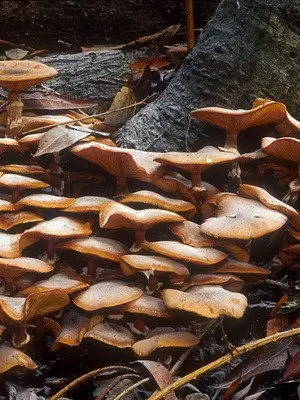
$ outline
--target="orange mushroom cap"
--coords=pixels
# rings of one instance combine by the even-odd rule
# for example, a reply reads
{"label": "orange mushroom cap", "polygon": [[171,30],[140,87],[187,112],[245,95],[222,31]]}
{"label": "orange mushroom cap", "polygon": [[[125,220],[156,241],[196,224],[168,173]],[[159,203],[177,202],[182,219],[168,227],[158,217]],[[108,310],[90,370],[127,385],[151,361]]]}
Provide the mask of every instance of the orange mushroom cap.
{"label": "orange mushroom cap", "polygon": [[56,196],[48,194],[42,194],[32,194],[22,198],[15,205],[15,209],[19,210],[24,207],[47,208],[47,209],[51,208],[55,208],[62,209],[68,207],[74,203],[76,199],[72,198]]}
{"label": "orange mushroom cap", "polygon": [[73,213],[78,213],[85,212],[83,213],[91,212],[95,212],[99,213],[102,210],[103,204],[111,200],[109,199],[104,197],[92,196],[81,196],[83,197],[76,198],[74,202],[63,211]]}
{"label": "orange mushroom cap", "polygon": [[53,266],[49,264],[44,261],[34,258],[24,257],[18,257],[16,258],[0,258],[0,276],[6,278],[13,278],[18,277],[28,272],[45,273],[51,272],[53,270]]}
{"label": "orange mushroom cap", "polygon": [[48,176],[48,171],[47,171],[42,167],[38,165],[33,165],[13,164],[6,164],[8,165],[1,166],[0,169],[1,172],[17,174],[22,175],[41,175]]}
{"label": "orange mushroom cap", "polygon": [[22,146],[21,148],[17,140],[10,138],[0,138],[0,155],[6,152],[22,152]]}
{"label": "orange mushroom cap", "polygon": [[0,375],[15,367],[22,367],[26,369],[33,370],[37,368],[37,366],[33,360],[23,352],[13,347],[7,343],[3,343],[0,347]]}
{"label": "orange mushroom cap", "polygon": [[256,266],[247,262],[245,262],[229,258],[223,265],[217,267],[214,271],[214,273],[228,274],[232,274],[240,276],[245,280],[253,279],[257,280],[258,278],[262,279],[262,278],[266,279],[270,275],[271,271],[267,270],[267,269]]}
{"label": "orange mushroom cap", "polygon": [[1,214],[0,215],[0,229],[5,231],[8,230],[17,225],[25,224],[29,223],[45,221],[41,217],[31,212],[25,211],[23,212],[12,212]]}
{"label": "orange mushroom cap", "polygon": [[128,303],[122,306],[122,310],[126,312],[133,313],[149,315],[149,316],[161,318],[167,318],[171,317],[171,313],[166,307],[162,299],[151,296],[144,293],[143,295],[136,300]]}
{"label": "orange mushroom cap", "polygon": [[7,258],[13,258],[20,257],[22,254],[22,250],[29,246],[38,240],[35,238],[27,238],[21,242],[22,234],[9,234],[2,232],[0,232],[0,257]]}
{"label": "orange mushroom cap", "polygon": [[300,161],[300,140],[292,137],[285,137],[277,139],[269,137],[262,138],[262,143],[261,145],[263,152],[273,157],[299,163]]}
{"label": "orange mushroom cap", "polygon": [[39,180],[33,178],[27,177],[21,175],[6,173],[4,173],[0,178],[0,186],[3,186],[11,188],[30,189],[39,189],[49,187],[49,184]]}
{"label": "orange mushroom cap", "polygon": [[6,200],[0,199],[0,210],[1,212],[6,211],[14,211],[15,209],[13,203],[10,202]]}
{"label": "orange mushroom cap", "polygon": [[102,342],[115,347],[121,348],[125,348],[132,347],[136,340],[134,336],[129,329],[117,324],[110,322],[102,322],[95,326],[83,336],[86,338],[91,338]]}
{"label": "orange mushroom cap", "polygon": [[215,274],[198,274],[190,276],[185,283],[182,289],[185,291],[191,287],[195,286],[210,285],[219,285],[224,287],[228,290],[233,291],[239,291],[243,288],[244,284],[243,280],[234,275],[228,274],[219,274],[213,273]]}

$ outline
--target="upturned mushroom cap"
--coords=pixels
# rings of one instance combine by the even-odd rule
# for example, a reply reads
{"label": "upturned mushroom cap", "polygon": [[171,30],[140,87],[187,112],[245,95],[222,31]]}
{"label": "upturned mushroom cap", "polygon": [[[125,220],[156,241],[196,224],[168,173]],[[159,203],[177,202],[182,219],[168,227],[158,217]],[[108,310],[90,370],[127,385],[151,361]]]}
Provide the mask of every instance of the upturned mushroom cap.
{"label": "upturned mushroom cap", "polygon": [[68,207],[74,203],[76,199],[72,198],[56,196],[48,194],[33,194],[22,198],[15,205],[15,209],[19,210],[24,207],[47,208],[58,209],[62,209]]}
{"label": "upturned mushroom cap", "polygon": [[216,207],[215,212],[215,217],[208,218],[201,226],[201,230],[204,234],[218,238],[248,240],[258,238],[275,231],[281,228],[287,221],[287,217],[279,212],[268,208],[264,205],[254,200],[240,197],[230,193],[224,193],[220,195],[213,196],[208,202]]}
{"label": "upturned mushroom cap", "polygon": [[7,173],[4,173],[0,178],[0,186],[3,186],[8,187],[14,189],[39,189],[49,187],[49,184],[45,182],[32,178],[20,175]]}
{"label": "upturned mushroom cap", "polygon": [[166,197],[154,192],[146,190],[142,190],[131,194],[119,201],[123,204],[129,204],[140,203],[150,205],[173,212],[178,213],[185,213],[192,217],[196,213],[196,209],[194,205],[188,202],[183,200],[170,198]]}
{"label": "upturned mushroom cap", "polygon": [[18,277],[28,272],[45,273],[51,272],[55,268],[51,265],[41,260],[35,258],[23,257],[16,258],[0,258],[0,276],[6,278],[13,278]]}
{"label": "upturned mushroom cap", "polygon": [[171,313],[166,307],[162,299],[151,296],[144,293],[141,297],[134,301],[126,304],[122,307],[122,311],[137,314],[143,314],[148,315],[154,317],[163,318],[167,318],[171,317]]}
{"label": "upturned mushroom cap", "polygon": [[254,279],[262,278],[266,279],[270,275],[271,271],[267,270],[267,269],[256,266],[247,262],[245,262],[229,258],[223,265],[217,267],[214,271],[214,273],[228,274],[232,274],[240,276],[245,280]]}
{"label": "upturned mushroom cap", "polygon": [[225,289],[221,286],[215,285],[206,285],[208,286],[196,287],[192,287],[185,292],[173,289],[167,289],[163,290],[163,298],[165,303],[168,308],[173,309],[191,312],[207,318],[217,318],[222,315],[238,318],[242,317],[247,307],[247,300],[245,296],[239,293],[234,293]]}
{"label": "upturned mushroom cap", "polygon": [[183,221],[185,218],[170,211],[156,209],[136,210],[111,200],[103,205],[99,218],[99,223],[101,228],[115,229],[122,228],[127,228],[142,229],[149,228],[154,225],[159,223],[178,222]]}
{"label": "upturned mushroom cap", "polygon": [[23,352],[13,347],[7,343],[3,343],[0,347],[0,375],[15,367],[22,367],[26,369],[33,370],[37,368],[37,366],[33,360]]}
{"label": "upturned mushroom cap", "polygon": [[65,212],[74,213],[78,213],[85,212],[83,213],[91,212],[95,212],[99,213],[101,210],[103,206],[103,204],[111,200],[109,199],[104,197],[92,196],[81,196],[83,197],[76,198],[74,202],[64,210]]}
{"label": "upturned mushroom cap", "polygon": [[155,242],[144,242],[142,246],[144,250],[155,252],[174,259],[182,260],[189,263],[193,263],[198,265],[207,266],[216,264],[226,260],[227,254],[213,248],[197,248],[193,247],[174,241],[159,241]]}
{"label": "upturned mushroom cap", "polygon": [[133,344],[132,349],[138,357],[146,357],[150,354],[155,350],[159,348],[186,347],[191,347],[196,345],[199,343],[199,339],[196,336],[189,332],[183,331],[176,331],[169,328],[169,331],[163,332],[158,331],[156,335],[154,330],[144,339]]}
{"label": "upturned mushroom cap", "polygon": [[126,254],[128,250],[126,246],[116,240],[92,236],[85,238],[75,239],[58,244],[55,248],[67,250],[72,250],[88,255],[96,256],[96,257],[108,259],[112,261],[119,262],[122,256]]}
{"label": "upturned mushroom cap", "polygon": [[163,273],[167,273],[178,276],[182,277],[183,279],[189,275],[189,270],[183,265],[173,260],[171,260],[165,257],[156,256],[140,255],[133,255],[124,255],[121,259],[120,263],[120,267],[124,275],[129,275],[135,272],[144,271],[155,271]]}
{"label": "upturned mushroom cap", "polygon": [[187,280],[182,288],[184,291],[190,288],[195,286],[210,285],[219,285],[226,288],[227,290],[240,292],[239,291],[243,288],[244,284],[243,280],[234,275],[228,274],[219,274],[213,273],[215,274],[198,274],[190,276]]}
{"label": "upturned mushroom cap", "polygon": [[23,151],[19,144],[17,140],[10,138],[0,138],[0,155],[6,152],[21,152]]}
{"label": "upturned mushroom cap", "polygon": [[69,303],[69,299],[68,295],[60,290],[50,290],[42,292],[30,294],[28,297],[11,297],[0,295],[0,318],[5,324],[14,325],[27,322],[36,317],[52,313],[64,307]]}
{"label": "upturned mushroom cap", "polygon": [[9,234],[2,232],[0,232],[0,257],[7,258],[13,258],[20,257],[22,254],[22,250],[29,246],[37,241],[37,239],[35,238],[28,238],[24,239],[21,243],[22,234]]}
{"label": "upturned mushroom cap", "polygon": [[14,205],[10,202],[6,200],[0,199],[0,211],[2,212],[9,211],[13,211],[15,210]]}
{"label": "upturned mushroom cap", "polygon": [[69,150],[74,154],[99,166],[114,176],[133,178],[147,182],[152,181],[164,174],[164,169],[160,163],[153,160],[157,157],[157,153],[146,152],[135,150],[107,146],[103,144],[94,142],[75,145]]}
{"label": "upturned mushroom cap", "polygon": [[95,284],[91,286],[85,291],[74,296],[73,301],[77,306],[87,311],[93,311],[104,308],[117,306],[128,303],[137,299],[142,296],[143,292],[142,290],[136,287],[130,287],[126,282],[115,280],[107,280]]}
{"label": "upturned mushroom cap", "polygon": [[45,221],[41,217],[31,212],[25,211],[21,212],[12,212],[1,214],[0,215],[0,229],[5,231],[10,229],[15,226],[29,223]]}
{"label": "upturned mushroom cap", "polygon": [[0,61],[0,87],[10,90],[14,92],[21,92],[29,87],[34,85],[38,85],[51,78],[56,76],[58,74],[57,70],[44,64],[35,61],[19,60],[14,60],[10,61]]}
{"label": "upturned mushroom cap", "polygon": [[102,322],[98,324],[84,335],[85,338],[91,338],[115,347],[121,348],[125,348],[132,347],[136,340],[134,336],[130,330],[120,325],[114,323],[108,322]]}
{"label": "upturned mushroom cap", "polygon": [[71,294],[81,290],[86,289],[90,286],[88,283],[82,281],[81,277],[71,268],[69,267],[56,274],[55,274],[46,280],[39,281],[32,285],[24,289],[19,293],[22,295],[28,295],[34,293],[38,293],[48,291],[54,289],[58,289],[64,293]]}
{"label": "upturned mushroom cap", "polygon": [[292,137],[285,137],[277,139],[269,137],[262,138],[261,146],[263,151],[267,154],[273,157],[299,163],[300,161],[300,140]]}

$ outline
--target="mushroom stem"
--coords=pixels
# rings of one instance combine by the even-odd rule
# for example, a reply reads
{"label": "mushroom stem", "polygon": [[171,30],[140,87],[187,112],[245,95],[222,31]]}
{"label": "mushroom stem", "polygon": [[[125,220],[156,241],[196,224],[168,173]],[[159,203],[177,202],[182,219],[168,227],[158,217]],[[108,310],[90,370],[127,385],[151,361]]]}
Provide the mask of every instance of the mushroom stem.
{"label": "mushroom stem", "polygon": [[5,288],[6,290],[10,295],[13,294],[13,293],[15,289],[14,280],[15,279],[11,278],[6,277],[5,280]]}
{"label": "mushroom stem", "polygon": [[53,263],[55,259],[55,239],[53,238],[48,238],[47,258],[47,260],[49,263]]}
{"label": "mushroom stem", "polygon": [[294,206],[298,200],[300,195],[300,162],[298,165],[298,173],[297,177],[294,181],[290,182],[289,186],[289,190],[285,197],[284,196],[283,201],[290,204]]}
{"label": "mushroom stem", "polygon": [[228,174],[229,182],[228,181],[229,186],[229,190],[233,191],[231,192],[236,192],[236,191],[241,184],[242,183],[241,178],[241,170],[240,165],[238,161],[233,161],[230,166]]}
{"label": "mushroom stem", "polygon": [[237,144],[238,132],[234,131],[226,131],[226,140],[225,144],[223,148],[227,150],[228,151],[232,151],[237,152]]}
{"label": "mushroom stem", "polygon": [[60,166],[60,158],[59,153],[55,152],[57,153],[53,153],[53,160],[51,164],[49,169],[50,175],[50,183],[52,187],[58,189],[58,193],[56,193],[57,195],[62,196],[64,191],[64,185],[65,187],[64,181],[62,178],[63,174],[63,170]]}
{"label": "mushroom stem", "polygon": [[9,103],[6,108],[7,108],[8,116],[7,120],[8,136],[12,137],[16,137],[18,129],[22,121],[22,117],[23,103],[21,99],[21,94],[18,92],[10,92],[8,96]]}
{"label": "mushroom stem", "polygon": [[96,278],[97,271],[97,267],[94,259],[93,258],[89,258],[87,266],[87,271],[89,275],[93,278]]}
{"label": "mushroom stem", "polygon": [[12,343],[14,347],[19,348],[24,347],[30,340],[30,336],[27,332],[26,327],[26,325],[21,325],[16,327],[15,328],[14,333],[12,339]]}
{"label": "mushroom stem", "polygon": [[145,323],[143,319],[140,318],[135,320],[133,325],[135,329],[141,333],[145,333]]}
{"label": "mushroom stem", "polygon": [[20,193],[21,191],[20,189],[16,189],[12,192],[11,197],[11,202],[14,204],[16,204],[18,201],[20,197]]}
{"label": "mushroom stem", "polygon": [[117,198],[121,198],[126,197],[129,193],[128,187],[127,184],[127,178],[125,177],[119,176],[117,177],[116,178],[116,196]]}
{"label": "mushroom stem", "polygon": [[202,171],[198,171],[196,172],[191,174],[191,181],[192,185],[191,192],[195,196],[197,203],[201,203],[205,201],[207,197],[207,192],[206,188],[202,185],[201,172]]}
{"label": "mushroom stem", "polygon": [[136,240],[132,247],[130,249],[131,252],[138,252],[141,248],[142,243],[146,240],[145,235],[145,230],[141,229],[137,230],[136,229],[135,234]]}

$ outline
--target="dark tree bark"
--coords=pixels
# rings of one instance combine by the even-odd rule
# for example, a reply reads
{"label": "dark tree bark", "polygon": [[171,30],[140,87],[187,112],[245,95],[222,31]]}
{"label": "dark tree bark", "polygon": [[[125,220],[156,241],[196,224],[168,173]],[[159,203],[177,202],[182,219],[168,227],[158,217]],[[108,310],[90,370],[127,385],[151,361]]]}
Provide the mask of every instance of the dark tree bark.
{"label": "dark tree bark", "polygon": [[188,132],[189,113],[192,109],[208,106],[218,106],[230,108],[249,108],[253,99],[257,97],[269,98],[284,102],[295,117],[299,117],[300,71],[300,0],[223,0],[212,19],[205,28],[201,37],[192,51],[182,64],[172,82],[157,100],[143,109],[117,133],[117,141],[121,146],[154,151],[185,151],[186,147],[196,150],[208,143],[206,135],[210,135],[210,142],[224,144],[216,130],[199,122],[192,122]]}

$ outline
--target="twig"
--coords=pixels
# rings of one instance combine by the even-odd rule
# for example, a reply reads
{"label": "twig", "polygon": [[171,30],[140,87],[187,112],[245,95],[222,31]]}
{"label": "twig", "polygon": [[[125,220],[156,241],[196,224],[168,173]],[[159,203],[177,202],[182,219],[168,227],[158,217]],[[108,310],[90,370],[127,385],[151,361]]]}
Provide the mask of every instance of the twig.
{"label": "twig", "polygon": [[282,283],[282,282],[271,279],[267,279],[266,282],[269,286],[276,288],[283,291],[284,292],[288,292],[289,290],[290,289],[288,284]]}
{"label": "twig", "polygon": [[197,378],[231,361],[235,358],[255,349],[261,347],[270,343],[275,342],[282,339],[300,334],[300,328],[292,329],[287,331],[274,334],[238,347],[232,350],[232,352],[188,374],[174,382],[160,391],[156,394],[152,395],[148,400],[160,400],[169,393],[179,388],[188,383],[192,380]]}
{"label": "twig", "polygon": [[103,372],[117,371],[122,370],[120,371],[132,372],[136,372],[136,371],[129,367],[117,366],[110,366],[112,367],[107,367],[99,368],[88,373],[84,375],[83,375],[71,382],[54,395],[48,400],[57,400],[61,397],[64,397],[65,393],[72,389],[80,383],[97,375]]}
{"label": "twig", "polygon": [[114,400],[118,400],[122,399],[125,395],[129,393],[138,387],[149,381],[151,379],[148,377],[141,380],[127,388],[123,391],[116,397],[115,396]]}
{"label": "twig", "polygon": [[137,374],[124,374],[120,376],[119,376],[113,380],[113,381],[95,400],[103,400],[110,391],[119,383],[123,380],[131,378],[139,378],[141,377]]}
{"label": "twig", "polygon": [[194,46],[194,26],[193,7],[193,0],[186,0],[185,4],[186,10],[186,15],[187,35],[187,46],[188,50],[191,50]]}
{"label": "twig", "polygon": [[71,123],[84,121],[85,120],[92,118],[98,118],[103,117],[110,114],[121,111],[138,106],[139,105],[146,104],[146,103],[150,98],[154,96],[155,95],[150,95],[140,101],[117,109],[109,110],[105,112],[97,114],[88,115],[80,118],[74,119],[71,121],[64,122],[40,127],[27,131],[23,132],[23,135],[28,134],[36,133],[51,129],[55,127],[67,125]]}

